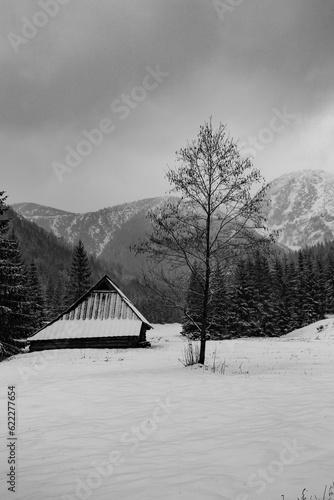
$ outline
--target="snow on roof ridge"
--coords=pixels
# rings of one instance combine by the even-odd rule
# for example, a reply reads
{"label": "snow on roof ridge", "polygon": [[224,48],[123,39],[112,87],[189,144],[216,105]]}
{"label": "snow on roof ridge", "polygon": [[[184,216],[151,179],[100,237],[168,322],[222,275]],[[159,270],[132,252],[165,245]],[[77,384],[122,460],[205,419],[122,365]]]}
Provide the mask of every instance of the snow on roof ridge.
{"label": "snow on roof ridge", "polygon": [[116,291],[126,303],[142,322],[146,324],[150,328],[148,329],[153,329],[153,327],[126,296],[120,289],[111,279],[106,273],[103,277],[78,299],[54,319],[32,334],[29,339],[36,336],[40,332],[61,319],[61,318],[67,314],[73,309],[91,293],[92,293],[103,279],[107,279],[112,286],[113,286]]}
{"label": "snow on roof ridge", "polygon": [[104,277],[94,286],[96,287],[98,283],[99,283],[105,278],[108,280],[129,306],[138,317],[146,324],[153,328],[152,326],[138,310],[134,305],[118,287],[111,279],[108,275],[104,275]]}

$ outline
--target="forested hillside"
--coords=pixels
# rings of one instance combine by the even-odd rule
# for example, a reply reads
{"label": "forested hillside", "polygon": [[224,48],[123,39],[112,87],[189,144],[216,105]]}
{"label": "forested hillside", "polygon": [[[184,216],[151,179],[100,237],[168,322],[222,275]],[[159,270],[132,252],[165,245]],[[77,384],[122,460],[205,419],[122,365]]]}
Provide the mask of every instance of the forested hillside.
{"label": "forested hillside", "polygon": [[[15,232],[19,241],[22,256],[27,267],[33,262],[36,267],[37,273],[45,299],[47,309],[53,309],[56,313],[61,312],[63,305],[63,300],[68,280],[68,274],[72,258],[72,247],[62,239],[57,237],[24,218],[19,217],[12,209],[8,209],[7,215],[10,220],[10,226]],[[126,284],[120,283],[122,273],[120,265],[114,266],[108,264],[89,255],[89,264],[92,270],[92,280],[97,282],[105,273],[122,286],[127,288]]]}
{"label": "forested hillside", "polygon": [[[215,271],[215,279],[220,282],[219,293],[212,297],[210,333],[211,338],[222,338],[240,336],[273,336],[280,335],[323,318],[326,313],[334,313],[334,242],[327,242],[313,247],[290,253],[277,252],[269,258],[259,254],[245,260],[241,260],[233,271],[228,272],[218,265]],[[142,214],[139,214],[123,225],[121,233],[115,240],[119,243],[114,248],[108,244],[108,262],[89,256],[89,264],[92,270],[92,282],[96,281],[104,274],[108,274],[121,288],[150,321],[163,323],[183,321],[183,330],[185,334],[195,338],[198,331],[198,312],[201,306],[196,295],[196,284],[191,276],[184,309],[169,307],[167,302],[156,296],[150,296],[145,288],[141,287],[138,278],[128,280],[129,273],[119,264],[113,265],[113,256],[117,262],[119,253],[123,251],[123,261],[127,255],[132,274],[138,265],[133,253],[128,247],[137,231],[140,238],[143,223]],[[34,263],[44,299],[46,318],[49,319],[62,312],[72,256],[72,247],[59,238],[41,228],[9,209],[7,215],[10,220],[10,226],[16,234],[20,245],[22,257],[27,268]]]}
{"label": "forested hillside", "polygon": [[[61,313],[66,305],[65,297],[69,281],[69,272],[73,255],[73,248],[61,238],[56,236],[17,214],[14,210],[8,208],[6,216],[9,220],[10,231],[14,231],[20,245],[20,249],[26,269],[33,263],[35,265],[37,278],[40,285],[44,307],[44,319],[49,320]],[[130,252],[128,247],[131,241],[126,238],[137,227],[135,222],[129,222],[129,231],[124,231],[121,244],[113,248],[109,245],[111,255],[107,262],[102,258],[96,258],[91,255],[88,256],[92,282],[98,281],[104,274],[108,274],[111,278],[133,302],[150,320],[165,322],[181,321],[181,317],[179,311],[173,312],[165,309],[158,299],[151,299],[146,296],[145,289],[140,286],[138,278],[129,278],[129,274],[134,276],[136,267],[134,252]],[[112,256],[116,259],[121,251],[129,258],[130,273],[119,263],[113,264]]]}
{"label": "forested hillside", "polygon": [[[216,339],[246,336],[280,336],[324,318],[326,314],[334,314],[334,242],[328,242],[287,254],[274,254],[269,257],[256,253],[251,257],[239,261],[233,272],[227,273],[218,265],[214,272],[218,293],[211,297],[210,308],[210,324],[209,333],[210,337]],[[199,300],[201,284],[192,276],[189,283],[183,327],[184,334],[192,338],[198,337],[200,312],[201,305]]]}

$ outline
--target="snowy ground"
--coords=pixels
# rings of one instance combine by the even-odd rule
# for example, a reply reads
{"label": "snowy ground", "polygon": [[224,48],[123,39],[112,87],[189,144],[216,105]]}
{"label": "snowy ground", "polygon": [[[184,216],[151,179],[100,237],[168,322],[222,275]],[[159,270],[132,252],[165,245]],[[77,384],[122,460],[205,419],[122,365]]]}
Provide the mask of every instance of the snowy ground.
{"label": "snowy ground", "polygon": [[[0,453],[0,499],[54,500],[131,500],[183,499],[276,500],[296,500],[304,487],[308,489],[307,498],[312,494],[322,498],[323,488],[334,480],[334,319],[328,319],[278,339],[243,339],[208,343],[208,366],[213,363],[213,353],[216,348],[216,364],[226,361],[225,374],[201,368],[184,368],[178,360],[185,344],[178,325],[156,326],[149,336],[153,348],[145,350],[69,350],[22,354],[0,364],[0,416],[1,430]],[[18,421],[16,449],[16,493],[7,491],[6,476],[8,472],[7,386],[16,385],[16,409]]]}

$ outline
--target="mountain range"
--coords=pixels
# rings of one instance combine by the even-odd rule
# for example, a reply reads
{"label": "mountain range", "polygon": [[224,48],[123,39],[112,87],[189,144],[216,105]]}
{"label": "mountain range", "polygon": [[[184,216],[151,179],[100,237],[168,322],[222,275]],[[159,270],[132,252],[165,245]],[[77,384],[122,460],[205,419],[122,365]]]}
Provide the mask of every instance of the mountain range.
{"label": "mountain range", "polygon": [[156,197],[123,204],[88,213],[73,213],[32,203],[22,203],[12,205],[12,209],[21,217],[35,224],[70,245],[75,245],[81,238],[88,253],[93,255],[114,268],[118,266],[122,267],[122,274],[129,279],[138,276],[138,270],[141,266],[142,257],[138,257],[129,249],[130,245],[137,243],[139,239],[145,237],[145,233],[149,228],[149,223],[146,217],[148,210],[155,208],[171,197]]}
{"label": "mountain range", "polygon": [[[81,238],[87,251],[102,259],[107,263],[119,264],[124,266],[129,276],[136,276],[140,260],[129,250],[129,246],[137,242],[139,238],[144,238],[146,232],[149,228],[146,216],[148,211],[157,207],[165,201],[168,197],[159,197],[146,199],[102,209],[98,211],[79,214],[31,203],[22,203],[11,205],[18,214],[72,245]],[[321,170],[304,170],[283,175],[270,183],[267,192],[268,203],[263,207],[267,220],[267,229],[278,231],[277,243],[293,250],[334,239],[334,175]]]}
{"label": "mountain range", "polygon": [[281,176],[270,183],[267,195],[269,201],[264,210],[266,214],[268,229],[279,231],[277,242],[291,249],[295,250],[327,241],[334,240],[334,175],[322,170],[302,170]]}

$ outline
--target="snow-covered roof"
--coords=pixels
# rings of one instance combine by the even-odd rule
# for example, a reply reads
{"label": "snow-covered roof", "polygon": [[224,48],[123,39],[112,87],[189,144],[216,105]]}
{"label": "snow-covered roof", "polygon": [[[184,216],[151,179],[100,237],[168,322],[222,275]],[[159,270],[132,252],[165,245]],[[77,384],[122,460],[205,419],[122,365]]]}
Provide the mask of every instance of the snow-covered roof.
{"label": "snow-covered roof", "polygon": [[137,319],[113,319],[110,318],[102,320],[84,320],[80,319],[68,320],[60,319],[57,321],[48,325],[28,340],[34,341],[37,340],[51,340],[62,339],[85,338],[107,337],[122,336],[138,336],[140,333],[142,322]]}
{"label": "snow-covered roof", "polygon": [[143,322],[148,330],[153,328],[145,318],[117,286],[108,276],[105,276],[87,292],[56,319],[41,329],[29,339],[30,341],[59,339],[104,337],[117,336],[138,336]]}

